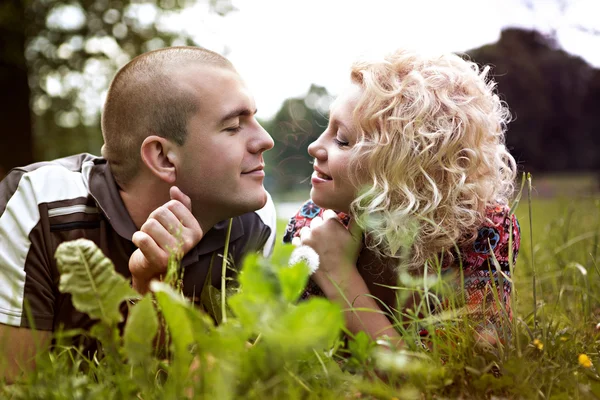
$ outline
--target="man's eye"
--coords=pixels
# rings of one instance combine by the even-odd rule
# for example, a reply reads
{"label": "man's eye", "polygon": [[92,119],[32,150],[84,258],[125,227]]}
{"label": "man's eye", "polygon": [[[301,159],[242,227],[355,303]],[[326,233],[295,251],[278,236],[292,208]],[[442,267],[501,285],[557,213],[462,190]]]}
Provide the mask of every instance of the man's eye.
{"label": "man's eye", "polygon": [[348,146],[349,144],[350,143],[346,141],[342,141],[336,138],[334,138],[334,142],[340,147]]}
{"label": "man's eye", "polygon": [[224,130],[228,132],[235,133],[239,132],[241,129],[241,125],[238,125],[238,126],[227,128]]}

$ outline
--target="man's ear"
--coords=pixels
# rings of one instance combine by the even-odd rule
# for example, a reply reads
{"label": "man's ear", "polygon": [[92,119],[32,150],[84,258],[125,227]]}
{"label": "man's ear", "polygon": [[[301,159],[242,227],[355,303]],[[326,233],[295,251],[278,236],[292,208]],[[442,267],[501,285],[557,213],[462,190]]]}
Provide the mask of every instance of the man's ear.
{"label": "man's ear", "polygon": [[141,157],[143,162],[150,171],[158,178],[168,183],[173,184],[176,180],[177,176],[178,162],[179,162],[176,149],[177,146],[169,140],[159,136],[151,135],[144,140],[141,146]]}

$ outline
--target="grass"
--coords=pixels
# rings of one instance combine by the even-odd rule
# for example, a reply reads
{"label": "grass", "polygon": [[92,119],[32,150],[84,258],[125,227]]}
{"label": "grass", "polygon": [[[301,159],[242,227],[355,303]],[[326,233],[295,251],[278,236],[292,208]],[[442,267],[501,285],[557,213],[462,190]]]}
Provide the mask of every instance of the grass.
{"label": "grass", "polygon": [[[472,328],[466,320],[441,321],[442,333],[434,336],[426,350],[417,344],[416,325],[428,323],[414,313],[406,316],[412,323],[404,327],[407,348],[399,352],[386,351],[370,342],[366,335],[356,335],[345,347],[341,341],[331,342],[331,335],[336,333],[335,310],[324,303],[308,303],[300,307],[290,306],[306,278],[299,269],[287,270],[286,247],[280,244],[287,220],[278,220],[277,256],[270,262],[255,260],[245,266],[241,293],[231,304],[235,311],[221,327],[192,329],[200,320],[197,315],[189,320],[190,311],[163,293],[158,303],[178,312],[170,329],[173,341],[179,344],[173,353],[182,354],[192,347],[202,366],[190,377],[185,373],[188,364],[175,366],[153,358],[142,373],[133,367],[123,370],[121,365],[129,363],[127,358],[104,363],[94,360],[83,360],[71,354],[69,360],[57,353],[33,375],[16,386],[0,388],[0,397],[25,398],[126,398],[132,394],[142,399],[191,397],[236,398],[316,398],[439,399],[446,398],[477,399],[488,398],[591,399],[600,398],[599,352],[600,332],[596,327],[600,320],[600,195],[566,189],[568,196],[548,198],[534,188],[530,202],[526,190],[516,212],[520,222],[522,242],[514,273],[514,294],[512,332],[502,346],[476,345]],[[415,288],[422,291],[431,289],[417,280]],[[132,376],[145,384],[139,387],[129,382]],[[48,390],[54,381],[62,392]],[[184,378],[172,378],[164,384],[166,373]],[[78,362],[89,366],[82,371],[76,367]],[[181,359],[189,360],[190,354],[184,354]],[[139,325],[148,319],[138,318]]]}

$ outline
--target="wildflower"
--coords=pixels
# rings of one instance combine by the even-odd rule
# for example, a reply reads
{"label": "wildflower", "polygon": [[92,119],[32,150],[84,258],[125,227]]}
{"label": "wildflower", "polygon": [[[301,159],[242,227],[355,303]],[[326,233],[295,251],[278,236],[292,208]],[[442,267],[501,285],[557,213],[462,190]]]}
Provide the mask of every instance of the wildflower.
{"label": "wildflower", "polygon": [[585,354],[584,355],[583,353],[578,356],[578,360],[579,364],[585,368],[591,368],[593,364],[592,363],[591,359]]}
{"label": "wildflower", "polygon": [[290,266],[298,263],[304,261],[309,268],[310,274],[313,274],[318,269],[320,261],[319,256],[312,248],[306,245],[301,245],[295,249],[290,256],[289,261]]}
{"label": "wildflower", "polygon": [[544,346],[544,345],[538,338],[534,339],[533,344],[538,350],[542,351]]}
{"label": "wildflower", "polygon": [[560,339],[562,342],[566,342],[568,339],[569,338],[565,336],[561,336]]}

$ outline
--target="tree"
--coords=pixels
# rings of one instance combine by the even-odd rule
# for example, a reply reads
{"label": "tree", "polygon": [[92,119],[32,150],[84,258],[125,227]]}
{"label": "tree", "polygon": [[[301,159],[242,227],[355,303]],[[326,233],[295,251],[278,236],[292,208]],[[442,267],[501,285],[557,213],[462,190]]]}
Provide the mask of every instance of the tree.
{"label": "tree", "polygon": [[0,134],[0,179],[7,173],[9,169],[17,165],[33,162],[33,155],[31,125],[31,116],[29,106],[29,91],[27,69],[24,54],[26,37],[23,28],[25,22],[25,5],[19,0],[10,0],[0,5],[0,119],[2,123],[2,134]]}
{"label": "tree", "polygon": [[265,127],[273,137],[275,144],[275,148],[265,154],[267,169],[270,180],[266,183],[270,189],[282,192],[305,190],[307,195],[310,187],[310,176],[313,170],[311,164],[312,159],[307,152],[308,145],[313,141],[325,130],[328,123],[328,114],[331,97],[324,87],[312,85],[304,98],[292,98],[285,101],[273,120],[266,122]]}
{"label": "tree", "polygon": [[[117,70],[132,58],[146,51],[173,45],[195,45],[192,39],[184,30],[167,27],[168,20],[176,18],[177,12],[195,2],[188,0],[66,0],[62,1],[36,0],[11,0],[0,9],[3,49],[3,55],[10,49],[10,57],[2,57],[13,61],[10,70],[2,64],[2,80],[12,84],[15,89],[11,97],[2,97],[2,110],[13,110],[3,115],[3,121],[12,121],[14,132],[3,131],[1,140],[23,137],[18,146],[24,153],[3,150],[1,162],[5,169],[30,162],[34,159],[47,159],[82,151],[98,152],[102,142],[99,126],[99,116],[108,84]],[[224,15],[233,10],[230,0],[206,0],[207,11]],[[29,107],[34,111],[34,152],[32,148]],[[14,93],[18,93],[19,103],[15,102]],[[11,158],[5,156],[4,152],[11,152]],[[27,88],[28,78],[31,92]]]}
{"label": "tree", "polygon": [[507,145],[521,166],[528,171],[592,170],[597,163],[590,154],[600,152],[600,145],[591,132],[592,119],[599,119],[584,110],[597,95],[591,81],[598,71],[579,57],[571,55],[560,49],[555,39],[535,31],[516,29],[505,29],[498,42],[468,51],[467,56],[478,63],[492,66],[492,77],[497,81],[499,94],[507,104],[513,117],[507,132]]}

